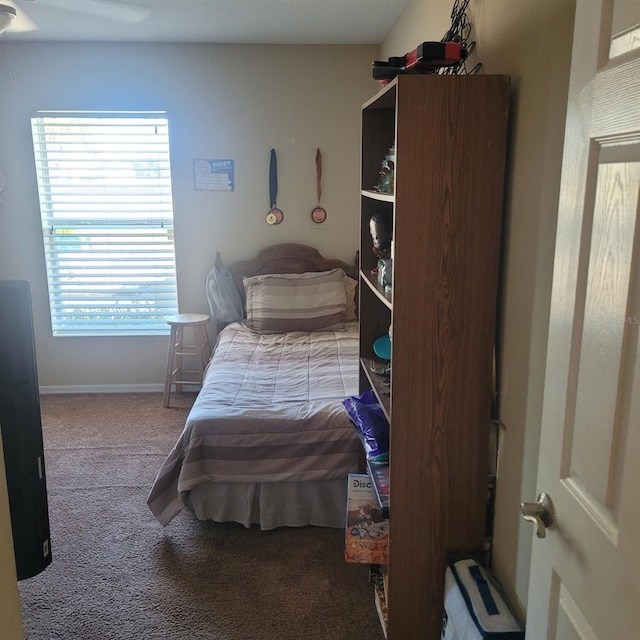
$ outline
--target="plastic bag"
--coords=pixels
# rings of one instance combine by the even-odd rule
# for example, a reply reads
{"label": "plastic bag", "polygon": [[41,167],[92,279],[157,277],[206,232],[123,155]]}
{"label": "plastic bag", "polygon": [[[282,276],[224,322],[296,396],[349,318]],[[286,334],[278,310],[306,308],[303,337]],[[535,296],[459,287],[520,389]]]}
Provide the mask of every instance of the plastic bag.
{"label": "plastic bag", "polygon": [[244,316],[243,304],[230,271],[222,262],[219,251],[217,252],[215,265],[206,276],[206,290],[210,311],[212,316],[217,322],[224,323],[228,323],[242,320]]}
{"label": "plastic bag", "polygon": [[378,460],[388,460],[389,448],[389,423],[373,391],[369,390],[358,396],[351,396],[341,400],[363,444],[367,458]]}

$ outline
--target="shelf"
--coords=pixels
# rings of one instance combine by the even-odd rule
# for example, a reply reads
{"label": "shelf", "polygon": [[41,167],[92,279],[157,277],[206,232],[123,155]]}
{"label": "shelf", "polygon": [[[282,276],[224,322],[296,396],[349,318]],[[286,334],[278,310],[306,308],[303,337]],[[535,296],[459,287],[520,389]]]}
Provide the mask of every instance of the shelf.
{"label": "shelf", "polygon": [[361,195],[368,198],[384,202],[394,203],[395,199],[395,194],[388,193],[384,193],[371,190],[363,190],[361,191]]}
{"label": "shelf", "polygon": [[[429,580],[430,575],[444,576],[447,554],[483,549],[487,530],[487,466],[495,315],[499,265],[509,85],[508,77],[491,75],[451,76],[401,74],[362,106],[360,170],[360,261],[359,281],[360,393],[372,390],[390,424],[389,465],[368,460],[366,468],[389,526],[388,584],[376,593],[376,609],[389,640],[440,640],[445,585]],[[393,291],[387,294],[378,283],[376,252],[372,250],[371,217],[393,214]],[[372,372],[369,365],[375,358],[374,342],[394,327],[391,379]],[[401,171],[395,177],[395,194],[373,191],[379,179],[380,163],[393,145]],[[390,502],[390,483],[393,487],[393,506]]]}
{"label": "shelf", "polygon": [[392,293],[388,293],[384,291],[382,286],[378,282],[378,274],[361,270],[360,273],[362,278],[379,299],[390,309],[392,309]]}
{"label": "shelf", "polygon": [[390,423],[391,408],[390,387],[383,384],[386,379],[386,377],[373,373],[369,368],[369,363],[368,359],[361,358],[361,367],[368,379],[373,390],[376,395],[386,417]]}

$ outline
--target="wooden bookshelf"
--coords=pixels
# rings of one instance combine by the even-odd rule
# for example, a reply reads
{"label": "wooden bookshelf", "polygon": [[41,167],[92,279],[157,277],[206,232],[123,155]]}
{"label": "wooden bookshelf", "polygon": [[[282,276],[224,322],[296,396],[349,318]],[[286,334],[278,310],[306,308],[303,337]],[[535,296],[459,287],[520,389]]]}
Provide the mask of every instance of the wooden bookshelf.
{"label": "wooden bookshelf", "polygon": [[[489,436],[492,393],[492,356],[494,344],[509,87],[507,76],[399,75],[362,107],[360,258],[360,390],[373,389],[390,422],[390,459],[386,494],[390,533],[385,632],[390,640],[439,640],[441,632],[446,553],[474,553],[484,548]],[[392,291],[386,294],[371,271],[377,266],[369,230],[369,218],[380,212],[392,213],[394,246]],[[386,333],[393,324],[390,387],[369,369],[375,340]],[[374,190],[382,161],[391,146],[396,146],[395,193],[382,195]]]}

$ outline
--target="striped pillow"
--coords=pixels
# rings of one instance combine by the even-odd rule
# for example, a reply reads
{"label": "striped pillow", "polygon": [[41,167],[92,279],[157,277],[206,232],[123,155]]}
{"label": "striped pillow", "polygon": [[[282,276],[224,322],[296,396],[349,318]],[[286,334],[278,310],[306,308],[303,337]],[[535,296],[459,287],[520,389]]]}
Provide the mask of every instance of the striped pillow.
{"label": "striped pillow", "polygon": [[329,271],[298,274],[269,274],[243,278],[246,297],[246,324],[252,330],[261,333],[280,333],[294,331],[344,330],[346,326],[346,308],[345,275],[341,268]]}
{"label": "striped pillow", "polygon": [[345,275],[346,310],[346,318],[347,322],[352,322],[357,320],[356,294],[358,283],[357,281],[350,277]]}

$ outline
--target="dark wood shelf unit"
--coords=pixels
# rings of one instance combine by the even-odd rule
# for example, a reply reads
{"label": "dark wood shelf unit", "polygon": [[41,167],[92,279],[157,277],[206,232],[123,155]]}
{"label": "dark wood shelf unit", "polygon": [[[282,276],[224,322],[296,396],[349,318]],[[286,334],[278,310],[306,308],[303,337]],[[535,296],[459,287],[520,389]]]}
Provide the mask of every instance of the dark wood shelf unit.
{"label": "dark wood shelf unit", "polygon": [[[389,514],[390,535],[387,602],[387,632],[389,640],[437,640],[441,634],[446,557],[448,553],[476,553],[484,548],[493,356],[502,211],[509,88],[508,76],[403,75],[396,78],[362,107],[360,298],[360,390],[374,389],[390,421]],[[369,217],[384,210],[394,214],[393,293],[384,294],[371,271],[376,265],[369,229]],[[375,339],[387,333],[392,322],[391,387],[384,387],[369,369]],[[383,158],[395,144],[395,194],[378,194],[373,191]]]}

